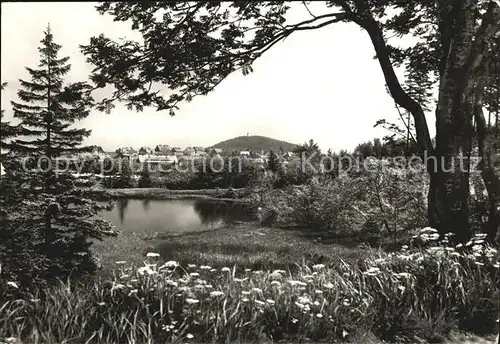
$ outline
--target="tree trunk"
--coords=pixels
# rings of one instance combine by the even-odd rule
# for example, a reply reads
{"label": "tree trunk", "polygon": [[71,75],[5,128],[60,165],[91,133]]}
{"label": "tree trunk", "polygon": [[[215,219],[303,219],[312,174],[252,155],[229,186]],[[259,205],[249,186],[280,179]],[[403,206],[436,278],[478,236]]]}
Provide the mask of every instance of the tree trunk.
{"label": "tree trunk", "polygon": [[500,172],[494,167],[497,160],[497,151],[495,133],[491,132],[491,128],[486,127],[486,123],[482,109],[483,106],[482,97],[479,87],[475,93],[475,106],[474,113],[477,125],[479,156],[480,160],[478,166],[488,194],[489,212],[487,222],[484,227],[484,231],[487,235],[487,239],[491,242],[496,238],[500,225]]}
{"label": "tree trunk", "polygon": [[414,119],[417,136],[417,144],[421,155],[425,160],[430,178],[430,187],[428,197],[429,222],[442,234],[449,232],[455,233],[461,241],[470,236],[469,219],[469,195],[470,155],[473,132],[472,120],[474,104],[470,97],[479,86],[475,83],[475,76],[487,50],[487,41],[497,33],[500,21],[500,7],[493,1],[489,3],[487,12],[484,16],[479,29],[475,28],[478,6],[477,0],[440,0],[436,1],[441,37],[441,60],[439,66],[440,81],[438,102],[436,112],[436,148],[432,145],[423,108],[401,86],[395,73],[381,27],[370,12],[368,3],[362,0],[354,0],[357,14],[352,20],[368,32],[374,47],[390,93],[396,103],[411,113]]}

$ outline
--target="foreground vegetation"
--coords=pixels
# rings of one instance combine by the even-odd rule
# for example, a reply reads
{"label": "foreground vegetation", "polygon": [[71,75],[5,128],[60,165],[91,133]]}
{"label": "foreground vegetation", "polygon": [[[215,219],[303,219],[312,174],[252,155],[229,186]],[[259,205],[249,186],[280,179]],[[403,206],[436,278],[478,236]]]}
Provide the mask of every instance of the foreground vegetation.
{"label": "foreground vegetation", "polygon": [[337,263],[342,260],[354,262],[367,256],[372,250],[356,247],[359,243],[350,238],[343,241],[327,242],[316,242],[307,238],[308,232],[259,226],[254,223],[232,224],[216,230],[199,231],[174,235],[159,233],[122,233],[117,237],[95,242],[93,246],[95,254],[100,257],[104,270],[112,269],[116,261],[125,260],[129,263],[135,265],[142,264],[145,255],[149,252],[159,252],[164,260],[174,260],[183,265],[195,262],[218,268],[236,265],[241,268],[264,269],[294,269],[298,264]]}
{"label": "foreground vegetation", "polygon": [[[363,342],[367,338],[394,341],[439,341],[455,329],[485,334],[493,332],[498,314],[499,290],[498,255],[495,249],[484,244],[483,237],[477,236],[466,245],[451,246],[444,242],[427,245],[438,237],[433,230],[426,228],[416,240],[420,246],[403,247],[398,253],[372,253],[356,262],[341,261],[312,264],[299,264],[295,271],[280,269],[254,269],[235,266],[215,267],[193,261],[180,265],[175,261],[160,262],[160,254],[149,252],[145,266],[131,267],[127,262],[117,261],[114,278],[87,283],[64,282],[39,294],[30,295],[26,298],[6,302],[0,309],[0,338],[16,338],[26,342],[37,343],[84,342],[90,343],[115,342],[133,343],[138,342],[207,342],[318,341]],[[16,289],[15,283],[7,281],[14,294]]]}

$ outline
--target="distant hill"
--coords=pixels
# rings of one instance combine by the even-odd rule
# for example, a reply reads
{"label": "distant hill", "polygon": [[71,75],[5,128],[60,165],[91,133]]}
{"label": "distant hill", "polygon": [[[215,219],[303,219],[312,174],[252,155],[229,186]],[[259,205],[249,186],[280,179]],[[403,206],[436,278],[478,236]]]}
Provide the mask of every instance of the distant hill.
{"label": "distant hill", "polygon": [[282,147],[285,152],[291,151],[298,145],[287,142],[274,139],[268,137],[260,136],[240,136],[224,141],[220,142],[212,146],[211,148],[220,148],[224,150],[228,150],[233,151],[233,150],[240,151],[248,149],[254,151],[259,151],[263,150],[266,151],[272,150],[277,151]]}

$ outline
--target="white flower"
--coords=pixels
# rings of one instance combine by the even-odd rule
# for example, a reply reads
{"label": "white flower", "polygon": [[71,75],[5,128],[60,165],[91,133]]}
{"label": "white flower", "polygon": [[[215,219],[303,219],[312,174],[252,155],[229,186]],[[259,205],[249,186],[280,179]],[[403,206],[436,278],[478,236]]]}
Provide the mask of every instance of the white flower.
{"label": "white flower", "polygon": [[104,302],[98,302],[97,305],[99,306],[103,306],[107,304]]}
{"label": "white flower", "polygon": [[201,265],[200,268],[202,270],[209,270],[212,268],[209,266],[205,265]]}
{"label": "white flower", "polygon": [[224,267],[220,270],[223,272],[230,272],[231,271],[229,267]]}
{"label": "white flower", "polygon": [[168,261],[162,266],[169,268],[174,268],[180,265],[175,261]]}
{"label": "white flower", "polygon": [[306,296],[302,296],[298,297],[298,302],[302,304],[310,304],[311,302],[310,298]]}
{"label": "white flower", "polygon": [[191,304],[195,304],[199,303],[199,300],[191,298],[187,298],[185,299],[186,303]]}
{"label": "white flower", "polygon": [[271,282],[270,285],[278,286],[278,287],[282,284],[278,281],[275,280]]}
{"label": "white flower", "polygon": [[302,309],[306,308],[304,307],[306,306],[298,302],[295,302],[295,305]]}
{"label": "white flower", "polygon": [[293,286],[297,285],[302,286],[307,286],[307,283],[300,281],[292,280],[287,281]]}
{"label": "white flower", "polygon": [[318,270],[325,268],[325,265],[323,264],[315,264],[317,265],[313,265],[313,269]]}
{"label": "white flower", "polygon": [[160,257],[160,254],[152,252],[148,252],[150,253],[147,253],[147,257],[152,258]]}
{"label": "white flower", "polygon": [[200,274],[196,272],[193,272],[189,274],[191,277],[199,277],[200,275]]}
{"label": "white flower", "polygon": [[317,313],[316,316],[318,318],[323,318],[323,315],[321,313]]}
{"label": "white flower", "polygon": [[122,265],[126,264],[126,261],[116,261],[115,263],[118,265]]}
{"label": "white flower", "polygon": [[146,273],[150,275],[157,273],[149,267],[151,266],[145,266],[143,267],[142,267],[137,270],[140,275],[144,275]]}
{"label": "white flower", "polygon": [[478,244],[472,246],[472,248],[473,251],[480,251],[484,248],[483,247],[482,245],[476,245]]}
{"label": "white flower", "polygon": [[322,293],[323,295],[323,291],[321,290],[315,290],[315,294],[321,295]]}
{"label": "white flower", "polygon": [[430,227],[426,227],[422,229],[419,231],[422,233],[426,232],[435,233],[439,232],[435,229]]}
{"label": "white flower", "polygon": [[275,301],[271,299],[267,299],[266,302],[271,305],[274,305],[275,303]]}
{"label": "white flower", "polygon": [[243,302],[249,302],[249,299],[245,297],[240,300]]}
{"label": "white flower", "polygon": [[291,322],[294,324],[298,322],[298,319],[294,318],[293,319],[292,317]]}
{"label": "white flower", "polygon": [[194,267],[195,269],[197,265],[195,264],[188,264],[188,268],[194,269]]}
{"label": "white flower", "polygon": [[255,300],[255,303],[261,306],[264,306],[265,304],[265,302],[259,300]]}
{"label": "white flower", "polygon": [[330,289],[334,288],[334,285],[332,283],[328,282],[322,285],[325,286],[323,287]]}
{"label": "white flower", "polygon": [[14,282],[10,281],[6,283],[7,285],[17,289],[18,287],[18,285]]}
{"label": "white flower", "polygon": [[258,288],[254,287],[256,288],[252,288],[252,292],[253,291],[257,293],[262,293],[262,289]]}
{"label": "white flower", "polygon": [[221,296],[225,294],[224,293],[220,291],[212,291],[211,293],[210,291],[210,296],[213,297]]}
{"label": "white flower", "polygon": [[400,273],[395,273],[394,276],[395,276],[399,278],[399,277],[406,278],[410,278],[413,276],[409,273],[404,272]]}
{"label": "white flower", "polygon": [[194,338],[193,334],[189,333],[186,335],[186,338],[190,339]]}
{"label": "white flower", "polygon": [[398,259],[399,258],[403,260],[410,260],[412,257],[412,255],[398,255]]}
{"label": "white flower", "polygon": [[115,283],[111,289],[112,290],[117,290],[125,288],[125,285],[117,283],[116,284]]}
{"label": "white flower", "polygon": [[242,291],[242,293],[241,291],[242,295],[250,295],[250,292],[246,291]]}
{"label": "white flower", "polygon": [[363,272],[363,274],[370,275],[375,275],[379,273],[380,271],[380,269],[376,267],[370,267],[367,271]]}

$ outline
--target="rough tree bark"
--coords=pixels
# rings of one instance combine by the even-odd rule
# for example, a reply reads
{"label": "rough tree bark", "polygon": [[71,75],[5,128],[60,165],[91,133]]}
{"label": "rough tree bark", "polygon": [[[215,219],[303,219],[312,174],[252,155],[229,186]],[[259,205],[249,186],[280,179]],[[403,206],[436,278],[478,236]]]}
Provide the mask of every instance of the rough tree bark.
{"label": "rough tree bark", "polygon": [[485,225],[484,231],[487,235],[488,241],[493,241],[497,235],[500,225],[500,172],[496,168],[497,159],[496,135],[487,124],[483,112],[483,100],[485,80],[488,74],[488,57],[485,57],[479,70],[476,81],[477,85],[472,95],[472,100],[474,103],[474,114],[477,128],[479,156],[480,160],[478,166],[487,191],[488,196],[489,210],[488,219]]}
{"label": "rough tree bark", "polygon": [[[472,120],[474,112],[474,104],[471,100],[470,94],[480,87],[475,81],[474,76],[487,48],[485,43],[498,29],[498,17],[499,7],[496,3],[491,2],[479,29],[475,26],[478,7],[478,0],[438,0],[437,5],[439,26],[441,30],[441,38],[442,52],[441,57],[439,94],[436,112],[436,148],[432,145],[425,116],[422,107],[403,90],[394,71],[381,27],[371,14],[367,4],[361,0],[355,0],[357,12],[353,20],[369,34],[391,95],[397,103],[411,113],[415,121],[417,141],[422,157],[426,160],[430,181],[430,188],[428,198],[429,219],[430,225],[438,229],[441,234],[452,232],[461,240],[465,240],[470,236],[469,215],[469,190],[470,162],[467,158],[470,152],[473,130]],[[491,171],[487,169],[483,176],[491,176]]]}

